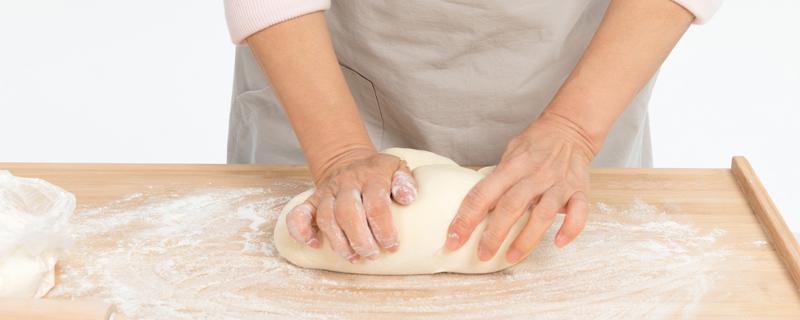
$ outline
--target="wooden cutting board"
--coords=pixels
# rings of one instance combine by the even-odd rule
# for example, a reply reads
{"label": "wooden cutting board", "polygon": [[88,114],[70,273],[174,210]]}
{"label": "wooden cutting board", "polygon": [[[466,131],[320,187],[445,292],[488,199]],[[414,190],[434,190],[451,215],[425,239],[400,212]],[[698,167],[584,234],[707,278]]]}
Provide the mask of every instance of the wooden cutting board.
{"label": "wooden cutting board", "polygon": [[[735,157],[730,169],[592,169],[591,201],[616,206],[626,206],[636,199],[649,203],[668,204],[675,209],[668,213],[681,221],[688,221],[702,230],[724,229],[726,234],[718,239],[719,245],[726,248],[727,256],[713,265],[716,280],[696,304],[691,313],[668,315],[673,318],[685,315],[694,318],[777,318],[800,319],[800,296],[797,285],[800,281],[800,253],[797,243],[747,161],[741,157]],[[0,163],[0,170],[9,170],[17,176],[42,178],[75,194],[80,208],[101,206],[129,195],[155,189],[182,192],[201,187],[268,187],[286,181],[308,181],[308,172],[302,167],[243,165],[122,164],[50,164]],[[379,304],[392,295],[406,299],[417,296],[432,297],[436,288],[399,288],[387,295],[393,289],[365,290],[358,286],[365,276],[342,275],[334,273],[320,273],[315,276],[345,279],[351,282],[361,299]],[[338,316],[366,318],[404,315],[397,313],[379,315],[380,307],[366,314],[361,310],[342,309]],[[437,308],[421,308],[403,313],[417,317],[440,316],[457,316],[458,312],[438,313]],[[309,288],[282,287],[281,297],[312,297]],[[618,305],[640,301],[621,296],[602,303]],[[269,189],[277,196],[291,196],[299,190]],[[351,294],[344,285],[338,283],[341,294]],[[313,304],[307,304],[310,314],[316,315]],[[346,301],[318,301],[322,303],[350,303]],[[522,317],[526,314],[506,314],[501,315]],[[509,286],[504,292],[513,292],[513,285]],[[514,303],[538,303],[533,300]],[[629,292],[634,297],[638,292]],[[482,299],[477,294],[473,299]]]}

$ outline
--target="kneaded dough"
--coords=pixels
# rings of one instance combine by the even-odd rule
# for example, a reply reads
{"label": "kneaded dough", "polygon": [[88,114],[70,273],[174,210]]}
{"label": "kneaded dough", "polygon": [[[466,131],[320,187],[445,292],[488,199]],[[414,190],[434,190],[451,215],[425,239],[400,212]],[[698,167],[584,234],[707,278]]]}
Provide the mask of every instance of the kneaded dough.
{"label": "kneaded dough", "polygon": [[361,259],[354,263],[350,263],[336,254],[321,234],[321,247],[316,250],[294,240],[289,234],[285,222],[286,214],[312,194],[313,189],[308,190],[291,199],[282,210],[274,231],[274,243],[281,256],[296,265],[301,267],[351,273],[389,275],[430,274],[442,272],[467,273],[491,273],[514,265],[505,260],[505,251],[527,221],[528,212],[515,224],[498,252],[490,261],[480,262],[476,249],[487,220],[479,224],[467,242],[459,250],[451,251],[444,246],[449,226],[467,192],[491,170],[476,171],[458,165],[450,159],[425,151],[397,148],[391,148],[382,152],[403,158],[412,170],[418,185],[417,199],[409,207],[391,203],[392,218],[398,231],[399,246],[396,252],[382,251],[376,260]]}

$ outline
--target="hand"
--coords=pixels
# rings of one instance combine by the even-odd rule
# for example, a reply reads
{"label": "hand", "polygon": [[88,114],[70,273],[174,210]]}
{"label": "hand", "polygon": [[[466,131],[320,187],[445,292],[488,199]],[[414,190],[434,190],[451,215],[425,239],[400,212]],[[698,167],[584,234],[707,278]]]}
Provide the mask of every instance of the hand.
{"label": "hand", "polygon": [[530,252],[553,222],[558,211],[565,208],[566,216],[555,238],[555,245],[562,247],[574,239],[585,226],[588,210],[589,175],[588,170],[591,160],[598,149],[579,126],[563,116],[546,112],[521,134],[510,141],[496,169],[472,188],[462,203],[448,230],[447,248],[454,250],[460,248],[470,236],[476,226],[488,215],[488,223],[479,241],[478,256],[484,262],[493,257],[507,236],[511,227],[533,206],[528,222],[510,246],[505,258],[512,263],[518,261]]}
{"label": "hand", "polygon": [[337,157],[336,162],[321,175],[315,191],[306,201],[292,209],[286,216],[286,224],[290,235],[297,241],[314,248],[320,248],[319,231],[328,239],[332,249],[344,259],[353,262],[363,257],[371,259],[376,258],[380,250],[378,246],[389,251],[396,251],[399,242],[389,207],[391,199],[402,205],[407,205],[414,201],[417,194],[415,181],[404,161],[395,156],[378,153],[373,150],[354,150]]}

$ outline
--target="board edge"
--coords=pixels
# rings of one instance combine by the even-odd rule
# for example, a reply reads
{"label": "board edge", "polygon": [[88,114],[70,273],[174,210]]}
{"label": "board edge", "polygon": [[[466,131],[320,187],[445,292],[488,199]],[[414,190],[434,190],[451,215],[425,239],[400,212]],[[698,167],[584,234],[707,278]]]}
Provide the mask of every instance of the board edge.
{"label": "board edge", "polygon": [[731,164],[731,171],[754,214],[767,235],[768,239],[783,261],[794,281],[796,289],[800,292],[800,246],[785,222],[782,216],[747,159],[743,156],[733,156]]}

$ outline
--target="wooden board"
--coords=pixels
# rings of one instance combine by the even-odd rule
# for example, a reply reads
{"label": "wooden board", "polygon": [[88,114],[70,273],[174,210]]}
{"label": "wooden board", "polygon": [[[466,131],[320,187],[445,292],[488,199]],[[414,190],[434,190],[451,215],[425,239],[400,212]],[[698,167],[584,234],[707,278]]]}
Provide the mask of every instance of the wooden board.
{"label": "wooden board", "polygon": [[[624,206],[636,198],[651,203],[668,203],[678,208],[675,212],[676,218],[690,221],[702,229],[721,228],[728,232],[719,241],[731,250],[732,255],[714,267],[721,277],[705,295],[692,314],[696,318],[777,318],[800,319],[800,295],[792,276],[798,277],[798,245],[744,158],[736,158],[732,169],[592,169],[591,201]],[[285,180],[307,180],[306,168],[246,165],[120,164],[36,164],[0,163],[0,170],[10,170],[14,175],[41,178],[60,186],[75,194],[80,206],[98,206],[154,186],[166,190],[180,190],[212,185],[216,187],[262,187]],[[770,245],[754,246],[758,241],[769,241]]]}

